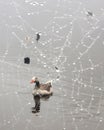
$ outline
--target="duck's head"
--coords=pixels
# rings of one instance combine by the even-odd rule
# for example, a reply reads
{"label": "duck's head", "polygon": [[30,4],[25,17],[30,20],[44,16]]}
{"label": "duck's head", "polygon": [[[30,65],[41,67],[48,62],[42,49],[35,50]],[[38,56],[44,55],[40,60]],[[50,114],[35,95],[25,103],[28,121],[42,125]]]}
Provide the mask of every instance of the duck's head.
{"label": "duck's head", "polygon": [[37,77],[33,77],[31,81],[30,80],[31,85],[33,83],[39,82],[38,78]]}

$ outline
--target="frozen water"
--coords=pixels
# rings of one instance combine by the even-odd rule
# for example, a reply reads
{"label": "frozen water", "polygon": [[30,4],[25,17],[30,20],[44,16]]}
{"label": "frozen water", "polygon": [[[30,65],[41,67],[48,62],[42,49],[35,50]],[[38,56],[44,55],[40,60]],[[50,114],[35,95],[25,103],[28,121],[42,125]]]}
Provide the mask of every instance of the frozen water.
{"label": "frozen water", "polygon": [[[87,1],[81,0],[0,0],[0,36],[1,34],[0,43],[0,104],[0,129],[3,130],[70,130],[103,130],[104,124],[104,1],[102,0],[85,0]],[[30,81],[33,76],[39,77],[41,82],[45,82],[49,80],[53,80],[53,84],[54,94],[49,100],[45,101],[41,101],[41,108],[40,113],[36,114],[31,114],[31,107],[34,106],[34,103],[32,95],[32,90],[34,86],[30,85]],[[24,58],[28,56],[31,60],[30,64],[24,64]],[[40,38],[37,44],[36,37],[36,33],[41,33]]]}

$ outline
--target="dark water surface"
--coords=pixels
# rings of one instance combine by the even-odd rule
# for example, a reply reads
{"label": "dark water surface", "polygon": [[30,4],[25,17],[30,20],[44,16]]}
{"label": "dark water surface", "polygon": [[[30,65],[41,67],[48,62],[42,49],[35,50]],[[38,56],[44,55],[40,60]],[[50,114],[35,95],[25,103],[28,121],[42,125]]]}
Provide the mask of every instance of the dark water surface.
{"label": "dark water surface", "polygon": [[[102,0],[0,0],[0,70],[0,130],[104,130],[104,1]],[[45,82],[49,80],[53,80],[53,86],[54,92],[53,96],[49,99],[45,101],[41,99],[41,106],[40,113],[35,114],[31,113],[31,109],[34,105],[32,94],[33,87],[35,86],[30,84],[30,81],[33,76],[38,76],[41,82]],[[24,64],[24,58],[29,56],[30,60],[30,64]],[[38,43],[36,40],[36,35],[37,33],[41,34]]]}

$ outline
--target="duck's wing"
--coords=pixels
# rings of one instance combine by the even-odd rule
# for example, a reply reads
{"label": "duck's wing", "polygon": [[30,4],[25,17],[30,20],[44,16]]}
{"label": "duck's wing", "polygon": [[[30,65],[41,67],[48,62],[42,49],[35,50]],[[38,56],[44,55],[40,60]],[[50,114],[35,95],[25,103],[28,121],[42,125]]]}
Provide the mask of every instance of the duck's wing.
{"label": "duck's wing", "polygon": [[41,90],[45,90],[50,91],[51,85],[52,84],[47,84],[49,83],[45,84],[41,84],[40,87]]}

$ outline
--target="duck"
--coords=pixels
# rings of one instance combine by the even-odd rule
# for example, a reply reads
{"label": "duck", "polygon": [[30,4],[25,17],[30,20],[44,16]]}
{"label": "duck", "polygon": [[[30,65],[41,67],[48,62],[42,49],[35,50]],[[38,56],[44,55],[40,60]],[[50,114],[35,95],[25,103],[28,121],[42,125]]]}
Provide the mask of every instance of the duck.
{"label": "duck", "polygon": [[31,85],[33,83],[35,83],[35,87],[32,92],[33,98],[35,103],[35,107],[32,108],[32,113],[36,113],[40,111],[40,99],[42,98],[47,99],[51,96],[53,95],[52,82],[53,81],[49,81],[45,83],[44,84],[40,83],[39,79],[37,77],[33,77],[31,81],[30,80]]}
{"label": "duck", "polygon": [[40,83],[39,79],[37,77],[33,77],[31,81],[30,80],[31,85],[33,83],[35,83],[35,89],[34,87],[32,94],[34,95],[32,96],[39,95],[42,97],[45,96],[49,96],[53,94],[52,83],[52,81],[47,81],[47,82],[43,84],[44,83]]}

